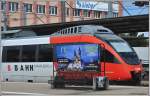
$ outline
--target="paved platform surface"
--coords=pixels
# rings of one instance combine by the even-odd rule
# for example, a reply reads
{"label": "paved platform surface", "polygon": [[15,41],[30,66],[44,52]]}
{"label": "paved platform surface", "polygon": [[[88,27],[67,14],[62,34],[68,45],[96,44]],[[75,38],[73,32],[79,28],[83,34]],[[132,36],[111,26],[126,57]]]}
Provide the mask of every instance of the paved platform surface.
{"label": "paved platform surface", "polygon": [[85,96],[87,95],[91,96],[92,95],[96,96],[97,95],[114,96],[118,95],[116,96],[148,96],[148,93],[149,87],[137,86],[118,86],[114,85],[110,86],[108,90],[104,90],[94,91],[93,92],[92,87],[88,86],[67,86],[66,88],[62,89],[51,89],[49,84],[43,83],[31,83],[13,82],[2,82],[2,86],[1,84],[2,90],[2,96],[47,96],[54,95],[52,96],[61,95],[67,95],[71,96],[76,95],[81,95]]}

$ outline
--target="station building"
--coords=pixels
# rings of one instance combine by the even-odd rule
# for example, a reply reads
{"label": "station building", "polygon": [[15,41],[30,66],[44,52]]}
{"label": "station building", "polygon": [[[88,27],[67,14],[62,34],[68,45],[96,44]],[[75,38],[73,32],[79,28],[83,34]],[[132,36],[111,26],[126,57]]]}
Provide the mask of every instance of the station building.
{"label": "station building", "polygon": [[[13,27],[19,26],[34,25],[41,24],[58,23],[62,22],[62,16],[61,12],[62,10],[61,1],[63,0],[1,0],[1,10],[3,14],[2,19],[2,26],[4,23],[8,25],[6,26]],[[103,18],[107,18],[108,14],[108,1],[106,0],[105,2],[101,2],[101,0],[66,0],[65,5],[65,20],[66,22],[82,20],[97,19]],[[122,5],[122,0],[119,1],[119,3],[117,2],[113,2],[116,0],[112,0],[112,4],[113,16],[114,17],[122,16],[122,10],[121,3]],[[3,30],[4,28],[2,27],[1,29]],[[7,21],[6,19],[7,17]]]}

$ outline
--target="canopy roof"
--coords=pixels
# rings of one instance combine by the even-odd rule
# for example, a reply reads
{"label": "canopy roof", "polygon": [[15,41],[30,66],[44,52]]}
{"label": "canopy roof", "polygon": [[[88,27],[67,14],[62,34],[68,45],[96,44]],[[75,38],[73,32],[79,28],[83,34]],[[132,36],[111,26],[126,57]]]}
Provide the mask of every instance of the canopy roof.
{"label": "canopy roof", "polygon": [[144,32],[149,31],[149,16],[148,14],[146,15],[142,15],[128,16],[113,18],[96,19],[88,20],[76,21],[60,23],[45,24],[35,25],[25,26],[15,27],[11,27],[8,29],[12,29],[19,30],[17,29],[26,30],[31,30],[35,32],[39,35],[49,35],[62,29],[68,27],[76,26],[81,25],[89,25],[87,24],[100,25],[106,27],[112,30],[115,34],[124,33],[129,33]]}

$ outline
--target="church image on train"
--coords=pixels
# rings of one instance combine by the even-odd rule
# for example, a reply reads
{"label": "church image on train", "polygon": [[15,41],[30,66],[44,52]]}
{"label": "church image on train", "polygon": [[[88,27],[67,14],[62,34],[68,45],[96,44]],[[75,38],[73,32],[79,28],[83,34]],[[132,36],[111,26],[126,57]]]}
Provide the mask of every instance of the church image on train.
{"label": "church image on train", "polygon": [[80,48],[76,51],[75,49],[74,53],[73,62],[68,64],[68,65],[67,69],[72,70],[82,70],[83,69],[81,59],[81,52]]}

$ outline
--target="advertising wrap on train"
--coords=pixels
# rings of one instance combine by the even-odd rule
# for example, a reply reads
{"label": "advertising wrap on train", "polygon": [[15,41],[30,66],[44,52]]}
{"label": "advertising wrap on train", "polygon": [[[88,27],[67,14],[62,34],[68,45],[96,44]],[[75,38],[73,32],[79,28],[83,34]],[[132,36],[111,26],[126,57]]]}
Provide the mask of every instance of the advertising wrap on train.
{"label": "advertising wrap on train", "polygon": [[56,49],[56,59],[58,63],[58,69],[60,70],[67,71],[65,70],[70,71],[95,71],[99,69],[98,62],[99,58],[98,45],[94,44],[78,44],[76,45],[57,45],[55,49]]}

